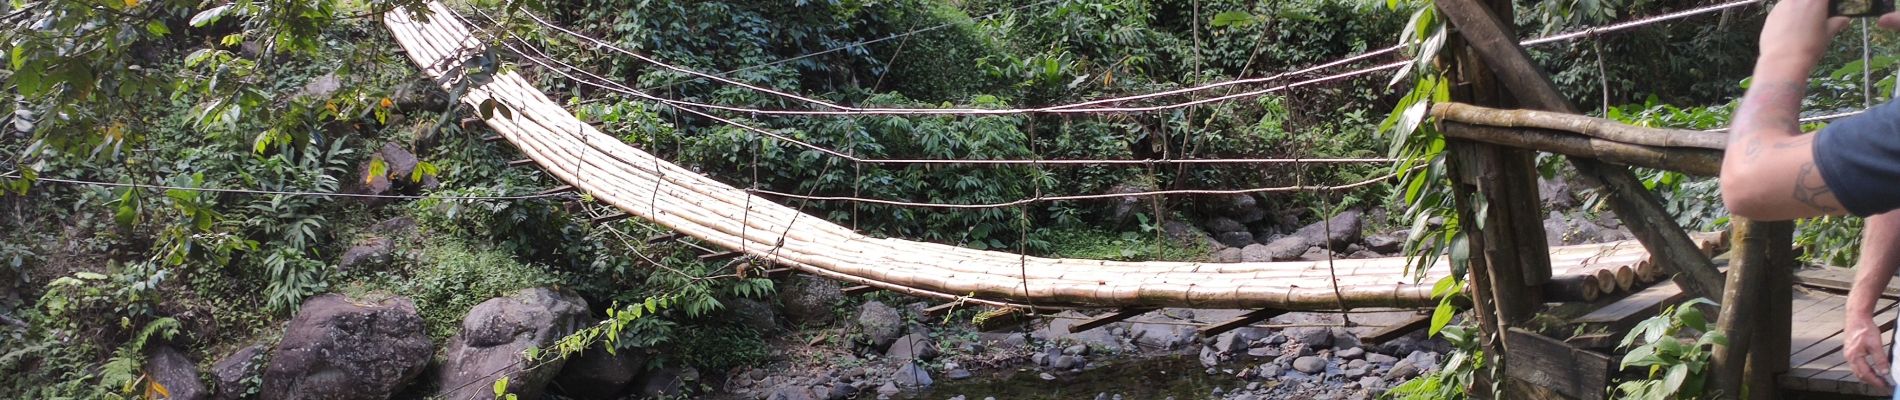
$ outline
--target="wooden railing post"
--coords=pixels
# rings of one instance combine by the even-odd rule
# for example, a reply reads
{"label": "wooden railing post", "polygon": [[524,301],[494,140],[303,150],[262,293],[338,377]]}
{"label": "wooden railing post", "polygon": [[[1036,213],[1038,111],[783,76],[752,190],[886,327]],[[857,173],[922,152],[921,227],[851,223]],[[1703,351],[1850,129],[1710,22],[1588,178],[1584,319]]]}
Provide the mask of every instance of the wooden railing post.
{"label": "wooden railing post", "polygon": [[[1733,257],[1728,272],[1728,280],[1717,321],[1717,329],[1727,334],[1727,346],[1716,346],[1711,365],[1713,388],[1725,398],[1742,398],[1745,392],[1748,398],[1768,399],[1775,398],[1776,387],[1773,372],[1786,369],[1790,324],[1788,311],[1775,312],[1775,304],[1783,311],[1791,307],[1791,297],[1773,295],[1773,289],[1779,287],[1783,293],[1788,293],[1791,287],[1793,260],[1791,243],[1793,222],[1761,222],[1735,217],[1731,220]],[[1756,373],[1745,373],[1750,363],[1755,365]],[[1758,374],[1765,375],[1766,379],[1756,380]]]}

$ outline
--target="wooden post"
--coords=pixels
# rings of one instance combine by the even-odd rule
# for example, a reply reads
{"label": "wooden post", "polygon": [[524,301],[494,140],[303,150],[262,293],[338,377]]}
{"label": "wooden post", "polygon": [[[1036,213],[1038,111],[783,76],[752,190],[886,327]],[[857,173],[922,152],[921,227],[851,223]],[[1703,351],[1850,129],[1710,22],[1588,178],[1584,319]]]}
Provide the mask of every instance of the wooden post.
{"label": "wooden post", "polygon": [[[1467,243],[1471,251],[1471,275],[1487,274],[1488,279],[1472,281],[1478,291],[1486,291],[1496,319],[1486,337],[1495,336],[1532,317],[1543,300],[1542,287],[1551,277],[1548,245],[1543,230],[1533,151],[1473,142],[1453,141],[1448,146],[1454,185],[1461,187],[1456,203],[1465,227],[1483,227],[1467,230]],[[1485,106],[1508,107],[1513,103],[1483,59],[1469,47],[1453,42],[1455,74],[1460,84],[1454,96]],[[1489,5],[1509,15],[1510,2]],[[1482,204],[1473,203],[1471,193],[1482,199]]]}
{"label": "wooden post", "polygon": [[[1663,267],[1678,273],[1676,280],[1681,287],[1697,296],[1716,297],[1721,293],[1724,278],[1662,207],[1660,201],[1626,168],[1587,158],[1567,157],[1587,183],[1603,188],[1610,198],[1611,208]],[[1540,110],[1578,113],[1578,108],[1562,95],[1547,75],[1533,63],[1500,18],[1509,16],[1496,14],[1479,0],[1439,0],[1435,4],[1490,69],[1523,106]]]}
{"label": "wooden post", "polygon": [[1788,361],[1793,257],[1792,244],[1793,222],[1761,222],[1735,217],[1731,221],[1733,251],[1736,257],[1732,259],[1716,328],[1727,335],[1727,346],[1716,346],[1712,359],[1713,388],[1727,398],[1741,398],[1776,399],[1775,374],[1786,370]]}

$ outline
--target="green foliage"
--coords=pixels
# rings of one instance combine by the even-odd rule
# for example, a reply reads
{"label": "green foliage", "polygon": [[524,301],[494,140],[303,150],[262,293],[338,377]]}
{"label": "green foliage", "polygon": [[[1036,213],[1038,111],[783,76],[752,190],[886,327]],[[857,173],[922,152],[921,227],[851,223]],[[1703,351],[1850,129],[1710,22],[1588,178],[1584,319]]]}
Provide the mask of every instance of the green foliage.
{"label": "green foliage", "polygon": [[674,345],[675,351],[669,352],[670,356],[676,358],[675,362],[704,371],[723,371],[739,366],[756,365],[767,357],[769,348],[760,333],[746,328],[734,326],[698,327],[699,333],[678,337]]}
{"label": "green foliage", "polygon": [[1190,241],[1186,243],[1165,238],[1151,222],[1147,214],[1138,214],[1143,227],[1139,230],[1118,232],[1099,229],[1080,228],[1051,230],[1045,234],[1053,251],[1052,256],[1067,258],[1134,261],[1200,261],[1205,259],[1210,252],[1205,243]]}
{"label": "green foliage", "polygon": [[1636,325],[1618,345],[1628,351],[1620,363],[1622,368],[1646,367],[1646,378],[1619,383],[1616,388],[1620,398],[1643,399],[1683,399],[1714,398],[1719,394],[1705,392],[1706,373],[1714,347],[1727,344],[1723,332],[1715,330],[1707,317],[1698,306],[1715,306],[1712,301],[1698,298],[1670,308]]}
{"label": "green foliage", "polygon": [[28,397],[125,399],[135,397],[145,380],[142,368],[147,343],[154,338],[168,339],[177,334],[181,326],[179,321],[156,314],[158,287],[170,274],[148,262],[122,266],[113,265],[106,274],[82,272],[48,282],[46,291],[26,317],[35,322],[28,331],[9,334],[8,343],[17,345],[0,349],[0,373],[5,373],[11,379],[0,379],[0,389]]}
{"label": "green foliage", "polygon": [[522,289],[558,284],[564,280],[560,276],[519,261],[511,254],[493,249],[485,249],[451,239],[426,240],[421,249],[421,260],[405,276],[386,274],[376,277],[367,285],[353,291],[397,293],[414,300],[432,337],[445,340],[460,329],[462,317],[474,306],[484,301]]}

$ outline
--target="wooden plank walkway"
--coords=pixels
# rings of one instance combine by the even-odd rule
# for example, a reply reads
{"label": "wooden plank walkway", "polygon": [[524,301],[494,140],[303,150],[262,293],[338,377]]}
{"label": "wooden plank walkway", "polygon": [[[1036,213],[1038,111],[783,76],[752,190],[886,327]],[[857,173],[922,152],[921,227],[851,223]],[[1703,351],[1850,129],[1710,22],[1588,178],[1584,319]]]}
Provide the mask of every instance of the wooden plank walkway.
{"label": "wooden plank walkway", "polygon": [[[1890,396],[1892,392],[1862,383],[1853,375],[1842,352],[1842,322],[1846,296],[1822,291],[1806,291],[1797,289],[1794,295],[1790,364],[1792,369],[1780,378],[1781,387],[1788,390],[1867,396]],[[1878,303],[1876,320],[1881,322],[1883,340],[1890,344],[1895,325],[1893,314],[1896,302],[1884,298]]]}

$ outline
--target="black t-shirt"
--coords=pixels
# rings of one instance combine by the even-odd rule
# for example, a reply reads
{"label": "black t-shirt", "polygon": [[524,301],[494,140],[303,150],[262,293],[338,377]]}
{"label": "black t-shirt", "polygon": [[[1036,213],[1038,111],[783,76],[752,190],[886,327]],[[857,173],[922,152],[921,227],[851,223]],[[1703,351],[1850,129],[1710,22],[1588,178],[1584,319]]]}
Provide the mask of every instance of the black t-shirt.
{"label": "black t-shirt", "polygon": [[1862,216],[1880,214],[1900,207],[1900,103],[1888,102],[1868,110],[1864,113],[1833,122],[1817,134],[1813,148],[1813,154],[1818,171],[1840,203],[1852,214]]}

